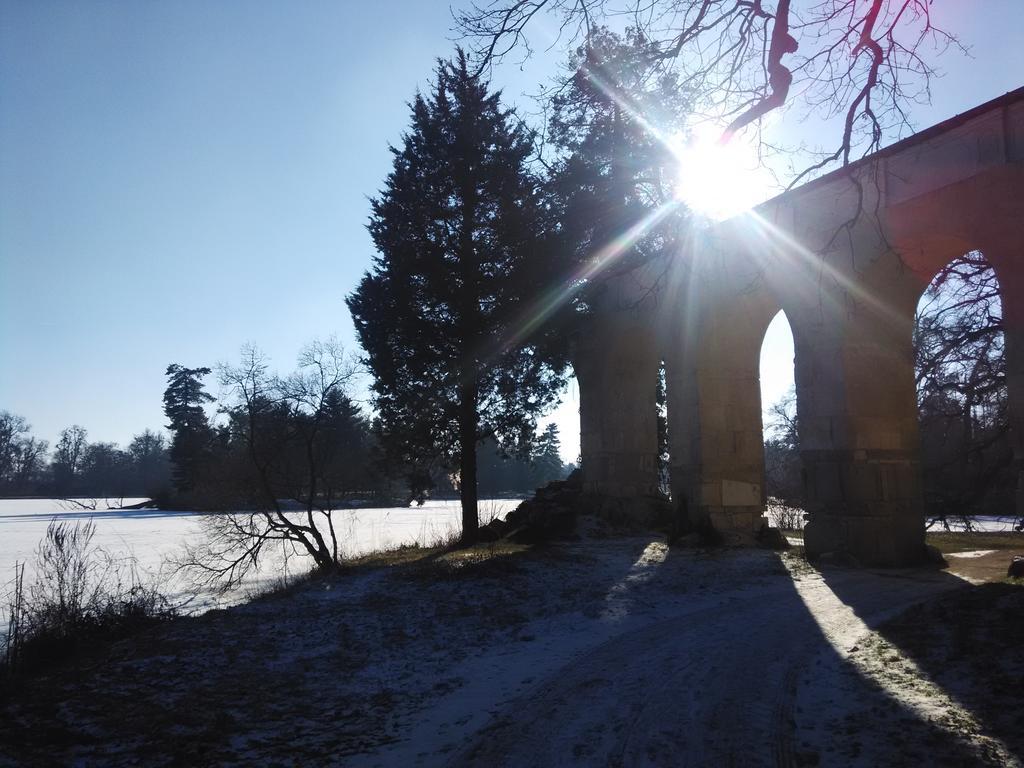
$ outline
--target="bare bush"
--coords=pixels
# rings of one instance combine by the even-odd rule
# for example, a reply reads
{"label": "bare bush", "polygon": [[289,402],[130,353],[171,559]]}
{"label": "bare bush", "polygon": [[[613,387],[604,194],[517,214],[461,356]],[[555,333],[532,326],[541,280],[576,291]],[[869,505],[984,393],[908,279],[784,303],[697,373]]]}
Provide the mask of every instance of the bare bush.
{"label": "bare bush", "polygon": [[269,374],[267,363],[257,349],[245,348],[240,366],[220,366],[221,385],[231,394],[221,410],[228,416],[227,437],[230,446],[223,474],[235,483],[225,491],[225,509],[251,509],[255,511],[206,516],[202,521],[203,533],[177,562],[202,585],[228,591],[257,569],[266,553],[284,557],[285,565],[293,557],[308,558],[319,571],[335,570],[340,560],[340,540],[334,515],[348,494],[365,486],[367,479],[362,460],[367,426],[349,392],[359,368],[336,341],[309,344],[300,355],[298,370],[285,378]]}
{"label": "bare bush", "polygon": [[790,506],[779,499],[770,496],[767,501],[767,516],[772,527],[785,531],[798,531],[803,529],[805,512],[802,508]]}
{"label": "bare bush", "polygon": [[24,618],[25,614],[24,589],[24,575],[25,563],[15,562],[15,575],[7,606],[8,623],[7,632],[3,638],[2,653],[0,657],[5,671],[17,668],[20,660],[20,650],[23,644]]}
{"label": "bare bush", "polygon": [[76,650],[97,639],[123,634],[132,628],[153,620],[169,618],[175,614],[174,608],[159,590],[143,581],[134,558],[115,557],[93,543],[96,527],[93,521],[69,523],[53,520],[37,549],[34,581],[26,586],[24,578],[24,564],[18,564],[8,601],[8,629],[0,662],[8,677],[27,669],[49,666],[64,660]]}
{"label": "bare bush", "polygon": [[93,546],[95,523],[91,519],[84,524],[71,525],[54,521],[49,524],[45,536],[36,553],[38,566],[36,580],[29,590],[30,602],[35,608],[37,618],[62,634],[92,606],[97,602],[101,583],[97,577],[99,565]]}

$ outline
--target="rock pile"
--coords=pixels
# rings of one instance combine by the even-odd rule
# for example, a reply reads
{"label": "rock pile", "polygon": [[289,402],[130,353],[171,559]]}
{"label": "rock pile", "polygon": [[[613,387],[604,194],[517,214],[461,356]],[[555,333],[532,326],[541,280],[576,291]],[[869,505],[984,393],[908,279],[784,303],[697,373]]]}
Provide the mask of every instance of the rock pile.
{"label": "rock pile", "polygon": [[571,536],[575,530],[577,517],[580,512],[583,498],[582,476],[578,468],[564,480],[551,482],[535,491],[533,498],[524,501],[518,507],[507,514],[504,520],[495,519],[480,529],[479,540],[489,542],[504,538],[520,543],[532,543]]}
{"label": "rock pile", "polygon": [[[520,543],[530,543],[575,537],[579,533],[589,536],[599,536],[666,528],[672,519],[673,507],[666,499],[654,496],[615,498],[584,491],[581,472],[577,469],[562,481],[554,481],[536,490],[533,497],[523,502],[503,520],[495,520],[480,528],[479,541],[490,542],[505,538]],[[586,525],[580,528],[580,517],[586,517]]]}

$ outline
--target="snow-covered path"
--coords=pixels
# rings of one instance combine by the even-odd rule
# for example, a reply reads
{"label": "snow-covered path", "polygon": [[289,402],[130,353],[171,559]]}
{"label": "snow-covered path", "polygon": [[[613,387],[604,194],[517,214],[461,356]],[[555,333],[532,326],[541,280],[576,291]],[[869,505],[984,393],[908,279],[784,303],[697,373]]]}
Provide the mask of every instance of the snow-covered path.
{"label": "snow-covered path", "polygon": [[[174,623],[116,645],[105,662],[78,676],[53,678],[34,688],[32,697],[0,709],[0,767],[42,760],[83,766],[293,764],[360,766],[729,766],[1020,765],[999,735],[1021,746],[1015,730],[979,705],[978,685],[959,686],[945,674],[947,661],[930,661],[882,622],[918,602],[943,605],[971,592],[961,578],[944,572],[813,569],[797,553],[669,549],[658,536],[589,539],[503,555],[461,552],[354,572],[336,580],[304,585],[289,593]],[[1014,601],[996,616],[1018,615],[1022,592],[1011,587]],[[1004,671],[1006,681],[1024,673],[1024,663]]]}
{"label": "snow-covered path", "polygon": [[[819,744],[798,742],[797,692],[821,695],[835,684],[836,664],[828,664],[868,632],[866,627],[908,605],[955,585],[941,578],[893,579],[870,574],[840,573],[841,588],[862,598],[856,617],[821,580],[806,580],[802,589],[770,588],[756,590],[716,606],[662,621],[609,640],[557,670],[521,697],[509,703],[452,763],[463,765],[596,765],[659,766],[798,765],[798,756],[829,742],[829,733],[820,734]],[[823,751],[814,750],[818,764]]]}
{"label": "snow-covered path", "polygon": [[[814,714],[836,714],[838,679],[846,672],[872,686],[870,671],[857,669],[848,652],[879,623],[914,604],[964,585],[964,581],[944,573],[913,571],[873,572],[838,570],[824,576],[792,559],[785,560],[791,578],[713,585],[709,594],[679,603],[656,593],[658,557],[650,558],[651,545],[638,561],[646,566],[609,589],[604,612],[570,631],[561,626],[551,637],[537,637],[541,646],[511,654],[502,648],[458,671],[473,682],[431,707],[405,738],[364,761],[371,765],[611,766],[851,765],[849,755],[831,755],[833,738],[828,722],[815,722]],[[756,576],[765,553],[736,553],[728,559],[747,563]],[[929,692],[933,706],[947,712],[960,706],[936,689]],[[914,707],[900,692],[887,692],[903,707]],[[1015,763],[1007,751],[991,744],[1009,764]],[[805,713],[799,702],[810,702],[819,709]],[[972,743],[963,744],[968,755],[975,751]],[[515,686],[517,693],[500,701]]]}

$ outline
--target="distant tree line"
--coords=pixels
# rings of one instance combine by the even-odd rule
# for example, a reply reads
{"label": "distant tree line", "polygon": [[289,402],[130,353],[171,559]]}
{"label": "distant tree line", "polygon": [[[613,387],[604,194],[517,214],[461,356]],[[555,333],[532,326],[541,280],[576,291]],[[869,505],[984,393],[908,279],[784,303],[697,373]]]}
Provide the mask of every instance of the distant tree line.
{"label": "distant tree line", "polygon": [[135,436],[124,450],[113,442],[89,442],[87,432],[82,426],[74,425],[62,430],[52,451],[48,442],[32,435],[30,426],[24,418],[6,411],[0,411],[0,496],[25,496],[114,498],[152,496],[167,491],[171,468],[166,438],[160,434],[148,429]]}
{"label": "distant tree line", "polygon": [[[431,468],[395,460],[396,453],[387,450],[380,419],[368,418],[352,399],[351,388],[358,367],[335,342],[316,343],[302,350],[296,371],[282,377],[271,372],[267,361],[256,348],[244,348],[239,364],[218,366],[219,383],[226,395],[218,405],[218,424],[210,423],[204,406],[212,402],[202,382],[211,369],[171,365],[167,370],[169,383],[164,400],[172,434],[170,449],[174,470],[175,504],[185,507],[243,511],[239,514],[204,516],[200,523],[206,533],[181,563],[222,588],[238,583],[260,561],[267,549],[310,558],[319,570],[334,570],[340,562],[345,544],[338,511],[352,505],[393,506],[456,491],[459,483],[442,464]],[[553,424],[514,459],[497,456],[495,443],[477,445],[485,492],[523,494],[569,471],[560,460],[558,430]]]}
{"label": "distant tree line", "polygon": [[515,495],[541,487],[554,480],[563,479],[575,466],[562,462],[560,437],[557,425],[550,422],[541,434],[532,439],[526,452],[521,454],[506,454],[493,439],[486,440],[477,447],[478,493],[482,498]]}
{"label": "distant tree line", "polygon": [[[278,380],[268,374],[265,363],[253,349],[245,351],[246,366],[220,366],[219,377],[231,393],[227,401],[219,404],[206,390],[204,380],[213,370],[170,365],[164,400],[170,438],[148,429],[135,436],[124,450],[113,442],[89,442],[87,430],[77,424],[62,430],[52,451],[48,442],[33,436],[25,418],[0,410],[0,496],[22,496],[110,498],[147,497],[171,506],[216,509],[244,509],[266,499],[280,499],[291,504],[313,496],[328,506],[368,500],[390,505],[458,494],[457,482],[439,469],[422,478],[414,468],[391,465],[381,447],[380,422],[365,415],[347,392],[348,370],[330,388],[300,374]],[[572,466],[563,464],[557,426],[552,424],[522,451],[509,455],[491,440],[477,446],[481,492],[484,496],[522,495],[569,472]],[[313,345],[302,354],[306,363],[315,358],[323,363],[324,345]],[[220,417],[211,422],[207,410]]]}

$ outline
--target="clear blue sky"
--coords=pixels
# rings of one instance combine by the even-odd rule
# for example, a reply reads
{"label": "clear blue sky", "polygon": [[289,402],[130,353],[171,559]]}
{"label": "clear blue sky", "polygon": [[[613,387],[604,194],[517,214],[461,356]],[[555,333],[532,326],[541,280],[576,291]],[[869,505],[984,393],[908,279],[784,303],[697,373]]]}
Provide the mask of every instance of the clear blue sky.
{"label": "clear blue sky", "polygon": [[[61,428],[79,422],[94,440],[126,441],[145,427],[162,427],[161,397],[166,364],[210,365],[234,359],[244,341],[259,345],[286,371],[305,342],[335,334],[354,351],[352,327],[343,301],[369,263],[373,251],[364,227],[369,203],[389,169],[388,142],[397,142],[408,121],[406,102],[430,77],[434,59],[452,52],[448,3],[417,0],[342,1],[50,2],[0,0],[0,407],[27,416],[37,435],[52,441]],[[951,55],[940,64],[952,73],[935,84],[935,106],[914,113],[922,127],[1023,84],[1024,68],[1020,42],[1024,5],[1018,0],[947,0],[946,11],[976,55],[974,62]],[[525,67],[504,66],[495,78],[516,99],[548,77],[552,56]],[[782,365],[768,377],[783,379],[791,365],[780,337]],[[571,431],[574,397],[557,417]],[[567,434],[567,455],[575,455],[577,443]]]}

